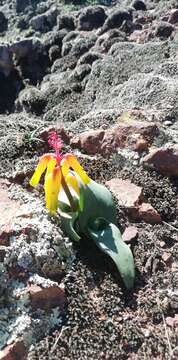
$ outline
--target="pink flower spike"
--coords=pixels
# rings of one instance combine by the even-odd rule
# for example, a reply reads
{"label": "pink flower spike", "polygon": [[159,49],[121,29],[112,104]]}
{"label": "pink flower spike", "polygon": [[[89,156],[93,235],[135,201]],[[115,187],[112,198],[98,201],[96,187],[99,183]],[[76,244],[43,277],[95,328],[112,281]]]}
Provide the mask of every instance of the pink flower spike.
{"label": "pink flower spike", "polygon": [[56,132],[52,132],[49,138],[48,143],[55,151],[56,155],[57,161],[60,161],[61,159],[60,153],[62,148],[62,142],[60,138],[58,136]]}

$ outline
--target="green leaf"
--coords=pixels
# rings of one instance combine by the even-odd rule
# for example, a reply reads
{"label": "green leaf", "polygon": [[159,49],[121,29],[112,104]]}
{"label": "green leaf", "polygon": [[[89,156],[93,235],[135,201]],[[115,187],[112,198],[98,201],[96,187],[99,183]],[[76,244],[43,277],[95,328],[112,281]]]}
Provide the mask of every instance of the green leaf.
{"label": "green leaf", "polygon": [[95,242],[98,247],[105,253],[111,257],[115,263],[119,271],[125,285],[127,289],[131,289],[133,287],[135,275],[135,270],[133,256],[130,248],[126,245],[122,239],[121,233],[115,224],[109,223],[106,219],[100,218],[94,222],[93,227],[88,229],[89,233],[91,237]]}
{"label": "green leaf", "polygon": [[[129,247],[124,243],[120,232],[116,225],[117,225],[116,209],[111,193],[106,187],[91,180],[89,184],[86,186],[80,183],[80,197],[78,201],[78,210],[74,213],[71,212],[70,206],[63,201],[60,200],[59,205],[59,209],[61,216],[61,222],[64,230],[70,238],[76,241],[80,241],[80,237],[77,232],[85,234],[88,238],[92,238],[100,249],[112,258],[118,269],[125,285],[128,289],[132,288],[134,283],[135,273],[134,262],[132,253]],[[78,225],[78,230],[76,230]]]}
{"label": "green leaf", "polygon": [[[80,236],[77,233],[74,228],[75,228],[75,224],[77,220],[78,216],[78,213],[70,213],[71,217],[63,216],[61,213],[61,223],[62,227],[65,232],[69,237],[71,239],[78,242],[80,240]],[[65,216],[65,213],[64,214]]]}
{"label": "green leaf", "polygon": [[75,227],[78,216],[78,211],[74,212],[71,212],[71,209],[69,205],[63,201],[60,200],[59,205],[59,212],[61,219],[61,225],[64,231],[69,237],[71,239],[75,241],[79,241],[80,239],[80,237],[75,230]]}
{"label": "green leaf", "polygon": [[95,181],[91,180],[89,184],[85,186],[81,184],[80,187],[80,192],[82,199],[83,207],[83,211],[79,210],[79,223],[81,231],[86,234],[88,227],[93,224],[96,219],[101,217],[107,219],[107,221],[117,224],[116,210],[114,202],[111,194],[109,190],[104,186],[95,182]]}

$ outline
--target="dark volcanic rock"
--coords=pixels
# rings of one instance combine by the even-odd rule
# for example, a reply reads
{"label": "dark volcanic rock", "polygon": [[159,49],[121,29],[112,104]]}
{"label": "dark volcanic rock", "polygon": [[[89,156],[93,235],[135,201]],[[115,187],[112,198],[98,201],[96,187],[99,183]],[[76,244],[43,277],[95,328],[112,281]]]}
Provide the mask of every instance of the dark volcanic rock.
{"label": "dark volcanic rock", "polygon": [[72,16],[68,15],[60,15],[59,17],[58,15],[57,22],[57,27],[59,30],[65,28],[70,30],[74,30],[75,28],[74,18]]}
{"label": "dark volcanic rock", "polygon": [[72,55],[74,55],[79,58],[81,56],[89,50],[89,49],[93,47],[96,41],[97,37],[95,35],[91,35],[87,37],[81,36],[76,38],[74,41],[64,42],[62,48],[62,56],[68,55],[69,53]]}
{"label": "dark volcanic rock", "polygon": [[38,52],[41,47],[41,42],[37,40],[35,43],[32,38],[30,39],[26,39],[20,40],[16,42],[13,43],[10,47],[11,53],[12,51],[15,55],[17,60],[18,60],[27,56],[33,52],[33,51]]}
{"label": "dark volcanic rock", "polygon": [[22,74],[23,78],[28,79],[30,80],[32,84],[36,84],[38,80],[42,80],[43,77],[49,64],[49,59],[48,55],[45,50],[45,48],[41,42],[40,40],[33,38],[31,39],[25,39],[21,41],[14,43],[10,48],[12,52],[16,55],[17,64],[21,74]]}
{"label": "dark volcanic rock", "polygon": [[53,63],[56,59],[60,57],[61,53],[61,50],[59,46],[55,45],[53,45],[49,50],[49,57],[51,62]]}
{"label": "dark volcanic rock", "polygon": [[178,9],[173,9],[171,12],[171,13],[168,20],[169,23],[174,24],[178,23]]}
{"label": "dark volcanic rock", "polygon": [[104,24],[103,29],[105,29],[105,31],[109,29],[115,28],[119,28],[123,23],[125,21],[132,21],[132,13],[128,11],[124,10],[116,10],[118,11],[114,11],[106,20]]}
{"label": "dark volcanic rock", "polygon": [[72,41],[77,38],[80,34],[78,31],[71,31],[67,33],[63,40],[63,43],[66,42]]}
{"label": "dark volcanic rock", "polygon": [[0,89],[1,87],[0,94],[0,113],[3,113],[7,111],[12,111],[13,107],[14,107],[14,103],[17,97],[19,92],[23,87],[23,82],[18,71],[14,70],[13,69],[8,76],[5,76],[1,71],[0,74]]}
{"label": "dark volcanic rock", "polygon": [[108,30],[107,36],[103,42],[102,41],[101,47],[104,52],[108,52],[112,46],[113,45],[116,43],[122,42],[123,41],[127,41],[127,39],[125,33],[119,30],[110,30],[109,32]]}
{"label": "dark volcanic rock", "polygon": [[126,34],[130,34],[131,33],[135,30],[141,27],[137,24],[135,25],[132,21],[128,20],[125,20],[122,24],[120,28],[120,30],[126,33]]}
{"label": "dark volcanic rock", "polygon": [[13,65],[12,54],[8,45],[0,45],[0,72],[2,72],[5,76],[9,75],[13,68]]}
{"label": "dark volcanic rock", "polygon": [[30,86],[20,92],[18,100],[20,105],[21,105],[22,109],[27,110],[25,111],[33,113],[37,115],[41,114],[44,109],[46,102],[45,98],[43,97],[43,93],[35,87],[32,87]]}
{"label": "dark volcanic rock", "polygon": [[90,31],[94,29],[96,29],[102,26],[106,18],[106,16],[105,12],[103,8],[98,6],[90,7],[83,9],[79,17],[78,24],[78,28],[79,30]]}
{"label": "dark volcanic rock", "polygon": [[81,81],[89,74],[91,70],[91,66],[88,64],[84,64],[77,66],[72,75],[71,78],[74,77],[72,78],[76,81]]}
{"label": "dark volcanic rock", "polygon": [[76,56],[75,56],[68,55],[64,57],[56,60],[52,66],[51,71],[51,73],[57,72],[61,72],[65,71],[69,69],[74,69],[77,63],[78,59],[77,60]]}
{"label": "dark volcanic rock", "polygon": [[172,33],[174,29],[173,25],[170,24],[166,22],[160,22],[162,23],[158,24],[157,29],[156,27],[155,35],[160,37],[161,38],[168,38]]}
{"label": "dark volcanic rock", "polygon": [[58,13],[56,7],[49,9],[46,13],[38,15],[34,17],[30,20],[30,25],[35,31],[46,32],[52,29],[56,23]]}
{"label": "dark volcanic rock", "polygon": [[15,0],[15,4],[13,5],[15,5],[15,9],[17,13],[23,12],[27,6],[30,6],[33,2],[34,4],[35,0]]}
{"label": "dark volcanic rock", "polygon": [[125,33],[119,30],[113,29],[111,30],[110,30],[103,35],[99,37],[98,41],[97,39],[96,47],[99,46],[104,53],[109,51],[110,48],[116,43],[122,42],[123,41],[127,41],[127,39]]}
{"label": "dark volcanic rock", "polygon": [[5,16],[3,12],[1,10],[0,12],[0,33],[6,31],[8,26],[8,21]]}
{"label": "dark volcanic rock", "polygon": [[25,16],[24,17],[20,17],[18,20],[16,26],[17,24],[17,28],[21,30],[21,31],[27,29],[28,27],[28,22]]}
{"label": "dark volcanic rock", "polygon": [[91,65],[97,60],[102,58],[102,55],[94,52],[89,52],[85,53],[82,57],[81,56],[78,63],[81,64],[87,64]]}
{"label": "dark volcanic rock", "polygon": [[[153,75],[150,74],[160,63],[165,61],[165,52],[167,52],[167,45],[164,43],[139,44],[123,42],[118,42],[113,45],[110,50],[108,55],[103,60],[95,62],[93,65],[92,72],[87,87],[88,92],[93,96],[102,102],[102,106],[106,107],[106,97],[110,102],[110,108],[117,106],[122,102],[123,106],[123,110],[130,108],[130,104],[134,102],[134,106],[139,106],[138,100],[147,96],[147,104],[148,100],[149,87],[151,84],[155,84],[155,91],[158,92],[158,82],[163,83],[164,79],[153,80]],[[166,92],[165,99],[168,95],[168,93],[161,85],[160,87],[158,96],[160,101],[160,92]],[[107,90],[113,88],[112,96]],[[159,100],[152,97],[150,92],[151,98],[153,102]],[[146,87],[146,78],[149,82],[150,85]],[[132,77],[135,73],[137,79]],[[142,75],[139,74],[141,68]],[[166,84],[167,79],[165,79],[165,86]],[[175,94],[177,91],[175,86],[175,88]],[[118,84],[120,87],[116,88]],[[104,98],[104,94],[107,96]],[[125,100],[129,98],[127,102]]]}
{"label": "dark volcanic rock", "polygon": [[72,48],[72,43],[70,42],[66,42],[68,43],[63,43],[62,48],[61,54],[62,56],[63,57],[69,54]]}
{"label": "dark volcanic rock", "polygon": [[[135,107],[149,108],[152,114],[158,114],[158,118],[165,118],[166,115],[172,116],[173,112],[175,117],[178,112],[178,108],[177,73],[174,66],[167,70],[168,74],[164,71],[165,76],[162,76],[160,67],[163,63],[165,68],[169,68],[167,58],[167,54],[171,47],[165,42],[153,42],[142,44],[131,43],[122,41],[114,44],[106,55],[103,51],[102,58],[93,62],[91,71],[87,77],[87,82],[85,86],[85,90],[75,104],[85,116],[93,108],[95,113],[104,112],[110,114],[108,122],[113,123],[112,117],[115,112],[125,111]],[[68,55],[61,59],[57,59],[52,66],[52,73],[55,73],[55,79],[53,74],[49,75],[49,82],[44,85],[47,99],[47,109],[51,110],[53,106],[57,106],[60,101],[61,91],[63,92],[62,99],[62,105],[65,109],[70,108],[76,99],[76,92],[74,97],[68,94],[68,89],[71,89],[70,72],[68,71],[65,75],[60,72],[75,68],[76,64],[80,64],[81,54],[87,54],[89,50],[87,48],[94,44],[91,48],[90,52],[102,52],[101,47],[98,46],[99,39],[95,42],[96,37],[91,41],[93,35],[87,38],[81,35],[71,42],[70,42]],[[98,121],[94,115],[87,117],[87,124],[85,119],[81,119],[80,124],[77,125],[81,132],[91,128],[92,121],[92,129],[97,129],[98,124],[106,123],[103,119]],[[176,54],[177,50],[173,48],[171,53]],[[106,32],[102,37],[107,36]],[[64,97],[64,90],[67,95]]]}
{"label": "dark volcanic rock", "polygon": [[44,48],[48,51],[51,46],[56,45],[60,47],[61,50],[62,46],[63,40],[68,33],[69,35],[69,30],[65,29],[63,29],[59,31],[52,31],[47,34],[43,42]]}
{"label": "dark volcanic rock", "polygon": [[132,4],[132,5],[135,9],[136,10],[140,10],[145,11],[146,10],[146,6],[144,2],[145,1],[139,0],[135,0]]}

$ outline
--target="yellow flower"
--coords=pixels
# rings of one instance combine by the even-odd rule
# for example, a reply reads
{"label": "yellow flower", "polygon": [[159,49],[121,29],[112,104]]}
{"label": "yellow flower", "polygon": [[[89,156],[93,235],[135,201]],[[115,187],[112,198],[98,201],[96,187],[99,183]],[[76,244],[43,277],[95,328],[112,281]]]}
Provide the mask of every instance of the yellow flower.
{"label": "yellow flower", "polygon": [[45,193],[46,207],[49,211],[51,214],[55,214],[57,210],[58,206],[58,195],[60,190],[61,184],[61,170],[59,166],[57,166],[45,177],[45,181],[44,185]]}
{"label": "yellow flower", "polygon": [[37,186],[43,173],[44,173],[51,159],[51,154],[46,154],[42,156],[38,164],[34,174],[31,179],[30,181],[30,185],[34,187]]}
{"label": "yellow flower", "polygon": [[62,187],[62,183],[64,178],[66,184],[74,189],[77,194],[79,194],[79,186],[77,178],[75,177],[75,173],[78,175],[82,182],[86,185],[89,183],[90,179],[74,155],[70,154],[62,155],[64,156],[53,154],[44,154],[41,158],[33,176],[30,181],[30,185],[34,187],[37,186],[41,178],[42,174],[46,171],[44,187],[45,193],[46,204],[46,208],[48,209],[51,214],[55,214],[57,210],[58,206],[58,199],[59,193]]}
{"label": "yellow flower", "polygon": [[[66,176],[65,173],[67,168],[72,168],[79,176],[84,184],[87,185],[90,181],[90,179],[80,164],[76,158],[76,157],[71,154],[65,154],[61,162],[62,169],[64,176]],[[69,169],[67,172],[68,173]]]}

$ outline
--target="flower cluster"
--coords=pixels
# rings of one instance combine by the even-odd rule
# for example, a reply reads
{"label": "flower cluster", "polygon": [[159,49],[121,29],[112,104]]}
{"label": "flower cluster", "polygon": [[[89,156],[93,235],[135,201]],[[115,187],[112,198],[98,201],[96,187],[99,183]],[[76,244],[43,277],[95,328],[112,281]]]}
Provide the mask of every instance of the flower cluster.
{"label": "flower cluster", "polygon": [[53,132],[50,137],[48,142],[51,147],[55,150],[55,153],[44,154],[41,158],[38,164],[34,174],[30,181],[30,185],[34,187],[37,186],[41,178],[42,174],[46,171],[44,185],[46,203],[46,207],[51,214],[55,214],[57,210],[58,206],[58,198],[61,188],[63,188],[70,201],[71,199],[71,195],[69,187],[74,188],[75,192],[79,194],[79,186],[76,174],[80,177],[81,181],[86,185],[88,184],[90,180],[88,176],[74,155],[69,153],[63,155],[61,152],[62,147],[62,143],[55,132]]}

